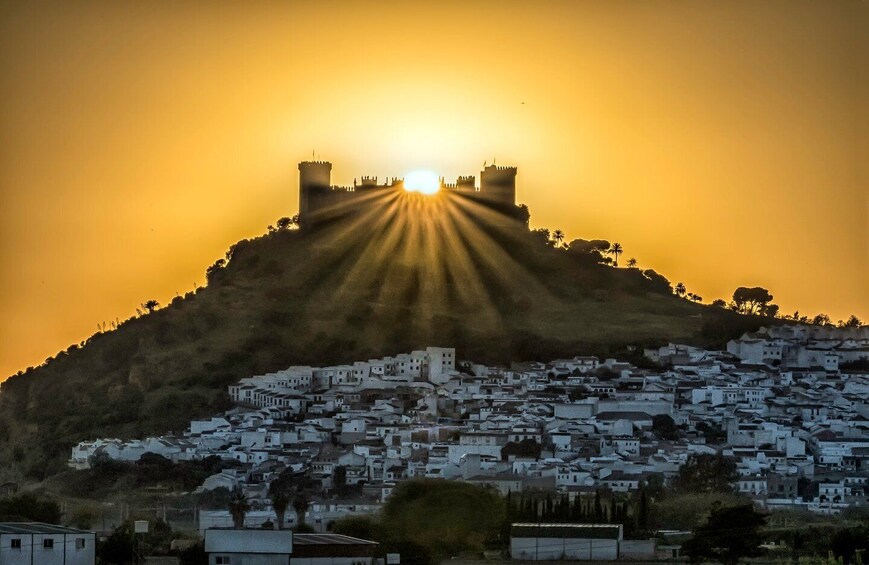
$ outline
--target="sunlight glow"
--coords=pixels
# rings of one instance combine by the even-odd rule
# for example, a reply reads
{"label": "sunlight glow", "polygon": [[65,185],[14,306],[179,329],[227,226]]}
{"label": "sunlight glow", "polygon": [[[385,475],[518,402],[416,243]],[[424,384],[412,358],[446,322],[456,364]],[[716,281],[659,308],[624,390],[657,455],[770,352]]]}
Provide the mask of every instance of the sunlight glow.
{"label": "sunlight glow", "polygon": [[408,173],[405,177],[404,182],[405,190],[411,192],[418,192],[424,194],[431,195],[437,193],[440,187],[440,181],[438,175],[433,172],[425,170],[418,170]]}

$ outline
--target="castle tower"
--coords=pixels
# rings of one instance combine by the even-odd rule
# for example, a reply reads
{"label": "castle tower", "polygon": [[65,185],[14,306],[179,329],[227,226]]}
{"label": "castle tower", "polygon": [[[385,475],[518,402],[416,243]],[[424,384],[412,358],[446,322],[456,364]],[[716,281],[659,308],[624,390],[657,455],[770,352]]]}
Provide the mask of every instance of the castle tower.
{"label": "castle tower", "polygon": [[300,172],[299,181],[299,211],[300,223],[304,223],[305,219],[309,219],[318,211],[318,195],[324,195],[330,188],[332,163],[325,161],[305,161],[299,163],[298,167]]}
{"label": "castle tower", "polygon": [[491,165],[484,168],[481,174],[480,196],[500,204],[504,204],[515,205],[515,180],[517,172],[517,167],[504,167]]}

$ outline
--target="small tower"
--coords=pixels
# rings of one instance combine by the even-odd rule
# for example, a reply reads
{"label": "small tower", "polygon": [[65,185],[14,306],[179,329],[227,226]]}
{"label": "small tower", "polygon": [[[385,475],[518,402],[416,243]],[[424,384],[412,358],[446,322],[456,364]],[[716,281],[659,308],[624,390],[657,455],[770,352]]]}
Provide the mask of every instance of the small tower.
{"label": "small tower", "polygon": [[462,192],[476,192],[475,182],[475,178],[472,174],[471,176],[458,176],[456,183],[456,190]]}
{"label": "small tower", "polygon": [[484,168],[481,174],[480,196],[489,200],[502,204],[515,205],[515,180],[517,172],[517,167],[504,167],[491,165]]}
{"label": "small tower", "polygon": [[299,179],[299,213],[300,223],[304,223],[306,219],[310,219],[318,211],[318,195],[324,195],[330,188],[332,163],[325,161],[305,161],[299,163],[298,167],[300,172]]}

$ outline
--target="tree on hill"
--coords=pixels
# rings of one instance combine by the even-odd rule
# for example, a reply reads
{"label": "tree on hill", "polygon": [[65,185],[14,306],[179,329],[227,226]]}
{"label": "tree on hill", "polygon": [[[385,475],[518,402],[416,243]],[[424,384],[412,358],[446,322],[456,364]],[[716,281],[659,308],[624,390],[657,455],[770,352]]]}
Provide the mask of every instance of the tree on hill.
{"label": "tree on hill", "polygon": [[618,257],[623,253],[623,249],[620,243],[614,242],[610,248],[607,253],[613,255],[616,267],[618,267]]}
{"label": "tree on hill", "polygon": [[637,259],[635,258],[630,258],[627,262],[627,267],[630,268],[636,268],[637,264]]}
{"label": "tree on hill", "polygon": [[682,551],[688,556],[691,563],[699,563],[707,559],[713,559],[727,565],[735,565],[742,558],[760,556],[760,546],[763,541],[761,529],[766,524],[766,517],[755,510],[752,504],[713,509],[705,524],[695,529],[692,538],[683,544]]}
{"label": "tree on hill", "polygon": [[547,246],[553,246],[554,244],[550,230],[543,228],[533,230],[530,232],[534,240]]}
{"label": "tree on hill", "polygon": [[759,312],[761,316],[770,317],[776,317],[779,311],[779,306],[775,304],[765,304],[761,307]]}
{"label": "tree on hill", "polygon": [[822,326],[827,325],[831,323],[831,319],[828,315],[823,313],[820,313],[814,317],[811,322],[814,325],[818,325]]}
{"label": "tree on hill", "polygon": [[734,491],[732,485],[738,478],[735,462],[720,453],[715,454],[699,454],[691,455],[681,467],[674,481],[674,487],[677,491],[695,493],[710,493],[714,492],[727,493]]}
{"label": "tree on hill", "polygon": [[645,269],[642,273],[645,278],[652,283],[652,288],[656,291],[663,294],[670,294],[673,290],[670,281],[662,275],[651,269]]}
{"label": "tree on hill", "polygon": [[738,287],[733,294],[733,300],[737,307],[739,312],[745,314],[755,314],[760,312],[762,308],[773,301],[773,297],[766,288],[759,287]]}
{"label": "tree on hill", "polygon": [[611,260],[603,256],[610,249],[610,242],[605,240],[593,240],[575,239],[565,246],[571,257],[572,257],[583,263],[594,264],[604,263]]}
{"label": "tree on hill", "polygon": [[719,308],[726,308],[727,304],[725,300],[721,299],[715,299],[711,304],[716,307]]}
{"label": "tree on hill", "polygon": [[855,315],[852,315],[844,322],[843,327],[850,328],[858,328],[863,325],[861,320]]}
{"label": "tree on hill", "polygon": [[557,228],[552,234],[552,239],[555,243],[555,247],[560,247],[564,241],[565,235],[563,231]]}
{"label": "tree on hill", "polygon": [[145,302],[141,305],[143,309],[149,313],[153,312],[159,308],[159,302],[153,299]]}
{"label": "tree on hill", "polygon": [[675,295],[676,294],[681,297],[685,296],[686,292],[686,288],[684,284],[682,282],[678,282],[674,288]]}

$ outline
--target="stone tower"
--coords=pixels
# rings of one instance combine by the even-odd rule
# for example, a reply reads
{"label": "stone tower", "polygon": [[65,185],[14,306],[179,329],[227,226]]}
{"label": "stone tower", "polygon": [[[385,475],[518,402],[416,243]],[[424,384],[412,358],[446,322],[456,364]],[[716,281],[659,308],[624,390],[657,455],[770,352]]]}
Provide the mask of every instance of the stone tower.
{"label": "stone tower", "polygon": [[481,174],[480,196],[487,199],[500,204],[504,204],[515,205],[515,180],[517,172],[517,167],[503,167],[491,165],[484,168]]}
{"label": "stone tower", "polygon": [[299,179],[299,214],[301,222],[316,214],[321,195],[328,194],[331,184],[331,175],[332,163],[325,161],[305,161],[299,163],[298,167],[300,172]]}

